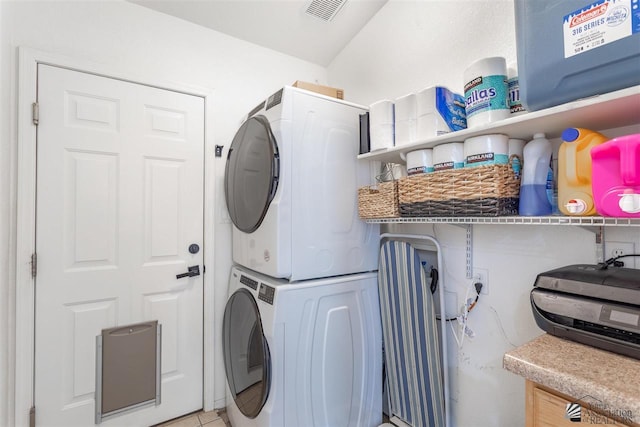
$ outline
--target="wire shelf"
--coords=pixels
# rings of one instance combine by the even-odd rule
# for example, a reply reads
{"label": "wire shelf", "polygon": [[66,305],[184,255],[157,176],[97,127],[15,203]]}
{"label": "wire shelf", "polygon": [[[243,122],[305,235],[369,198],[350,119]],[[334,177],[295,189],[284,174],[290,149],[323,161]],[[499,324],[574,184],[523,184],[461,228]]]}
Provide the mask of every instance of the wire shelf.
{"label": "wire shelf", "polygon": [[524,225],[565,225],[588,226],[629,226],[640,227],[640,218],[620,218],[593,216],[581,217],[559,216],[525,217],[527,216],[506,216],[504,217],[415,217],[387,218],[367,219],[366,223],[377,223],[381,224],[390,223],[400,224],[405,223],[433,223],[456,224],[501,224]]}

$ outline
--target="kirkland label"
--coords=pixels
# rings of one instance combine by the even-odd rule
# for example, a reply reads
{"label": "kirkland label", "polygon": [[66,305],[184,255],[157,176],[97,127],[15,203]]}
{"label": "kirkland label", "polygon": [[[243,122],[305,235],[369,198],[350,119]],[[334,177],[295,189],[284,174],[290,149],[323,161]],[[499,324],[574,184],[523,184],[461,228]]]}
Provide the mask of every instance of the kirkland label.
{"label": "kirkland label", "polygon": [[616,41],[640,32],[640,12],[638,0],[601,0],[590,4],[563,17],[564,53],[564,57],[568,58]]}
{"label": "kirkland label", "polygon": [[436,164],[434,164],[434,171],[438,171],[452,169],[456,169],[465,167],[463,162],[459,162],[447,161],[449,162],[444,162]]}
{"label": "kirkland label", "polygon": [[[435,99],[436,103],[436,108],[440,115],[447,125],[450,131],[458,131],[467,128],[465,101],[463,97],[443,87],[436,87]],[[446,132],[437,132],[441,134]]]}
{"label": "kirkland label", "polygon": [[435,169],[433,167],[421,166],[420,167],[416,167],[407,169],[407,174],[410,175],[414,175],[418,174],[434,172]]}
{"label": "kirkland label", "polygon": [[485,165],[502,164],[508,164],[508,155],[504,154],[496,154],[492,152],[487,153],[483,153],[471,155],[467,156],[465,164],[465,167],[472,167]]}
{"label": "kirkland label", "polygon": [[492,110],[510,110],[509,105],[509,101],[507,79],[505,75],[494,75],[490,76],[480,76],[472,80],[465,85],[465,89],[466,112],[467,119],[476,114]]}

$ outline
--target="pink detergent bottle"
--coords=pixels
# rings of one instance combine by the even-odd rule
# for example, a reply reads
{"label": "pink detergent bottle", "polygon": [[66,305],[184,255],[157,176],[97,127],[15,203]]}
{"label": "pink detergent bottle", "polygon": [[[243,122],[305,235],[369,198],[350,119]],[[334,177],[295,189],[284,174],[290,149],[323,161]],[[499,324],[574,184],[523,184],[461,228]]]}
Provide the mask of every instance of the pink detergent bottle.
{"label": "pink detergent bottle", "polygon": [[596,211],[603,216],[635,218],[640,218],[640,134],[633,134],[613,139],[591,149],[592,165],[592,187]]}

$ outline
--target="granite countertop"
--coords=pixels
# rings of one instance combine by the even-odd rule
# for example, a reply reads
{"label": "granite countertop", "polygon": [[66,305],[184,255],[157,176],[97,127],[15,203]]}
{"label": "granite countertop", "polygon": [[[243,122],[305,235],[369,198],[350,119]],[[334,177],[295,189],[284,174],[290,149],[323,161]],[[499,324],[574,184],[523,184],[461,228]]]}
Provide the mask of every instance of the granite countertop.
{"label": "granite countertop", "polygon": [[505,354],[503,360],[504,368],[527,379],[577,399],[589,398],[596,399],[611,410],[631,411],[631,418],[634,423],[640,423],[640,360],[627,357],[546,334],[537,338]]}

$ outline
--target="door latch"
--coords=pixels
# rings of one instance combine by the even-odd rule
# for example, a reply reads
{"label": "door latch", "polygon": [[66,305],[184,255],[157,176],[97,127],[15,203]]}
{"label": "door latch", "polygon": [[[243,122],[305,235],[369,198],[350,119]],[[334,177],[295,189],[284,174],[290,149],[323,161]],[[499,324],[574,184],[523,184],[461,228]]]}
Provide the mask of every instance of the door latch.
{"label": "door latch", "polygon": [[199,276],[200,274],[199,265],[194,265],[196,266],[190,266],[188,267],[188,271],[184,273],[176,275],[177,280],[178,279],[186,277],[192,277]]}

